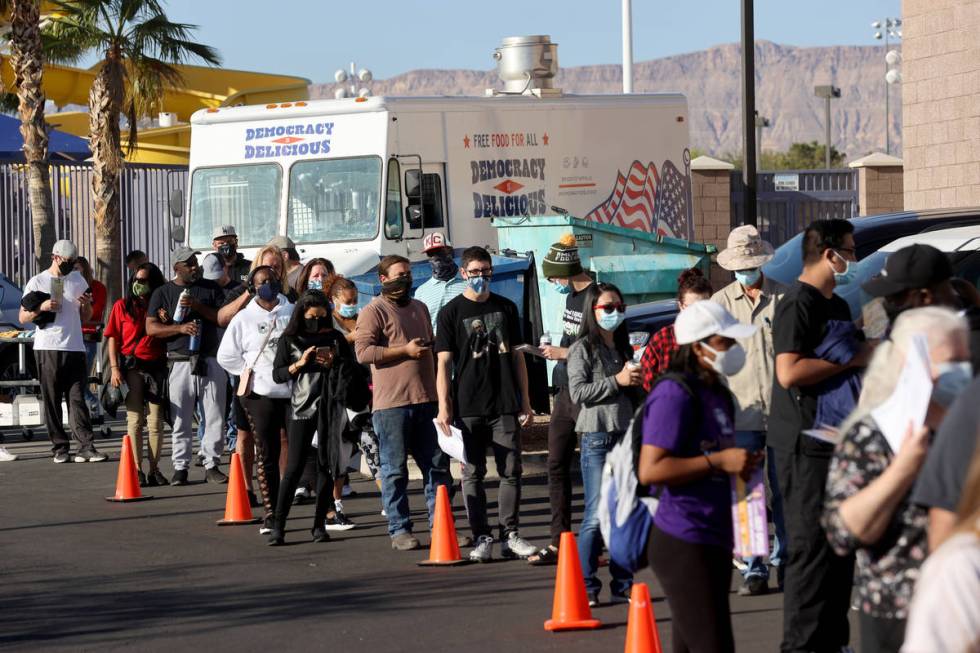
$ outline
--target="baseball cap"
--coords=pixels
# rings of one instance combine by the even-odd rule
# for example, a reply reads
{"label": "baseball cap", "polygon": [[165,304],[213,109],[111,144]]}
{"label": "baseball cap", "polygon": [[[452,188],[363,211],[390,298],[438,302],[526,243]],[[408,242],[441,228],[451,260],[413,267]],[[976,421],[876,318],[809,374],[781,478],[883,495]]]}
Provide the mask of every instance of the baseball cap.
{"label": "baseball cap", "polygon": [[221,278],[224,273],[224,264],[217,255],[210,253],[203,258],[201,263],[202,275],[207,280],[215,281]]}
{"label": "baseball cap", "polygon": [[179,263],[184,262],[201,253],[201,252],[185,246],[180,246],[171,254],[171,265],[172,267]]}
{"label": "baseball cap", "polygon": [[228,236],[233,236],[237,237],[237,233],[234,225],[222,225],[222,226],[215,228],[212,235],[212,239],[216,239]]}
{"label": "baseball cap", "polygon": [[276,236],[268,241],[267,246],[274,246],[280,249],[295,249],[295,243],[289,238],[285,236]]}
{"label": "baseball cap", "polygon": [[703,300],[690,305],[677,316],[674,326],[675,335],[677,343],[681,345],[697,342],[714,335],[719,335],[735,339],[743,339],[752,336],[757,330],[757,326],[740,323],[718,303],[710,300]]}
{"label": "baseball cap", "polygon": [[886,297],[909,289],[928,288],[951,278],[953,274],[952,266],[947,256],[937,248],[924,244],[915,244],[903,248],[889,255],[881,272],[863,285],[862,289],[874,297]]}
{"label": "baseball cap", "polygon": [[426,235],[423,240],[423,253],[427,253],[433,250],[452,246],[448,238],[443,234],[439,232],[433,232]]}
{"label": "baseball cap", "polygon": [[63,258],[67,260],[75,260],[78,256],[77,248],[73,242],[69,240],[63,239],[58,241],[53,245],[52,254]]}

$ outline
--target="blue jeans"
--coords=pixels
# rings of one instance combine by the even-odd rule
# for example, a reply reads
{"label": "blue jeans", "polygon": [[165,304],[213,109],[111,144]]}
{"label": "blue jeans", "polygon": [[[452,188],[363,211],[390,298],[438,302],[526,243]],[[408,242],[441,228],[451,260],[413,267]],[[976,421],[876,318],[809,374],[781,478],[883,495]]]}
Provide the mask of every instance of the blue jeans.
{"label": "blue jeans", "polygon": [[[603,468],[607,455],[619,438],[618,433],[584,433],[581,439],[581,467],[584,489],[584,512],[578,536],[579,556],[586,587],[587,594],[598,594],[603,584],[597,577],[598,560],[602,545],[602,537],[599,527],[598,512]],[[612,594],[628,596],[633,582],[633,575],[610,559],[609,569],[613,579],[610,587]]]}
{"label": "blue jeans", "polygon": [[[771,495],[772,518],[775,529],[774,543],[769,558],[769,563],[774,566],[782,565],[786,557],[785,547],[786,537],[783,514],[782,499],[777,479],[772,449],[765,447],[766,433],[762,431],[736,431],[736,446],[747,449],[751,451],[766,450],[766,457],[767,479]],[[743,560],[748,565],[742,572],[744,578],[757,577],[768,579],[769,569],[763,557],[754,556]]]}
{"label": "blue jeans", "polygon": [[379,441],[382,490],[382,500],[388,519],[389,535],[393,537],[399,534],[412,532],[407,488],[408,482],[407,455],[412,455],[422,474],[430,525],[434,517],[436,485],[453,486],[449,468],[449,457],[439,448],[433,420],[437,414],[437,403],[431,402],[379,410],[373,412],[373,425]]}

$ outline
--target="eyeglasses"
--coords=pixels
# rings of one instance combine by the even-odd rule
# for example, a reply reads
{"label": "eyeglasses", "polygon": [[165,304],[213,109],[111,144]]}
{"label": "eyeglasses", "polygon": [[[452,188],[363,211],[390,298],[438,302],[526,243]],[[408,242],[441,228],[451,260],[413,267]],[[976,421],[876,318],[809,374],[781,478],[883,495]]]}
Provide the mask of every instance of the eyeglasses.
{"label": "eyeglasses", "polygon": [[626,308],[626,304],[622,303],[609,303],[605,304],[600,304],[595,306],[595,310],[602,309],[606,314],[610,314],[614,312],[625,312]]}
{"label": "eyeglasses", "polygon": [[490,278],[493,272],[492,268],[482,268],[480,269],[465,270],[469,277],[477,277]]}

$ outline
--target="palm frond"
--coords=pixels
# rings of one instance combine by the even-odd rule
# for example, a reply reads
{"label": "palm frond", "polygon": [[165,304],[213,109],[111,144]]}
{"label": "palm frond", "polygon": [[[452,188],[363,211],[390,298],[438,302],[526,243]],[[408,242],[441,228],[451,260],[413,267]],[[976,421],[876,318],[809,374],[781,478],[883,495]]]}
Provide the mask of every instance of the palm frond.
{"label": "palm frond", "polygon": [[127,35],[133,51],[142,52],[171,63],[183,63],[193,58],[199,59],[205,63],[218,66],[221,61],[220,56],[214,48],[189,40],[198,26],[191,24],[171,22],[163,13],[149,16],[146,20],[134,25]]}

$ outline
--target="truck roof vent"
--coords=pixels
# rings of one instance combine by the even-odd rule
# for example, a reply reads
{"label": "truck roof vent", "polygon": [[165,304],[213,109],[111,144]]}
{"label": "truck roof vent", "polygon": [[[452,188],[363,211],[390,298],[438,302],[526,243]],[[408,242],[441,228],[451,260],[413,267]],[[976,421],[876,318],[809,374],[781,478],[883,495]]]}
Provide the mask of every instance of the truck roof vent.
{"label": "truck roof vent", "polygon": [[486,96],[504,95],[533,95],[539,97],[553,97],[561,95],[561,90],[554,88],[554,81],[559,69],[556,43],[552,43],[548,35],[533,35],[504,38],[500,47],[496,48],[492,56],[497,63],[497,72],[504,85],[504,89],[486,89]]}

